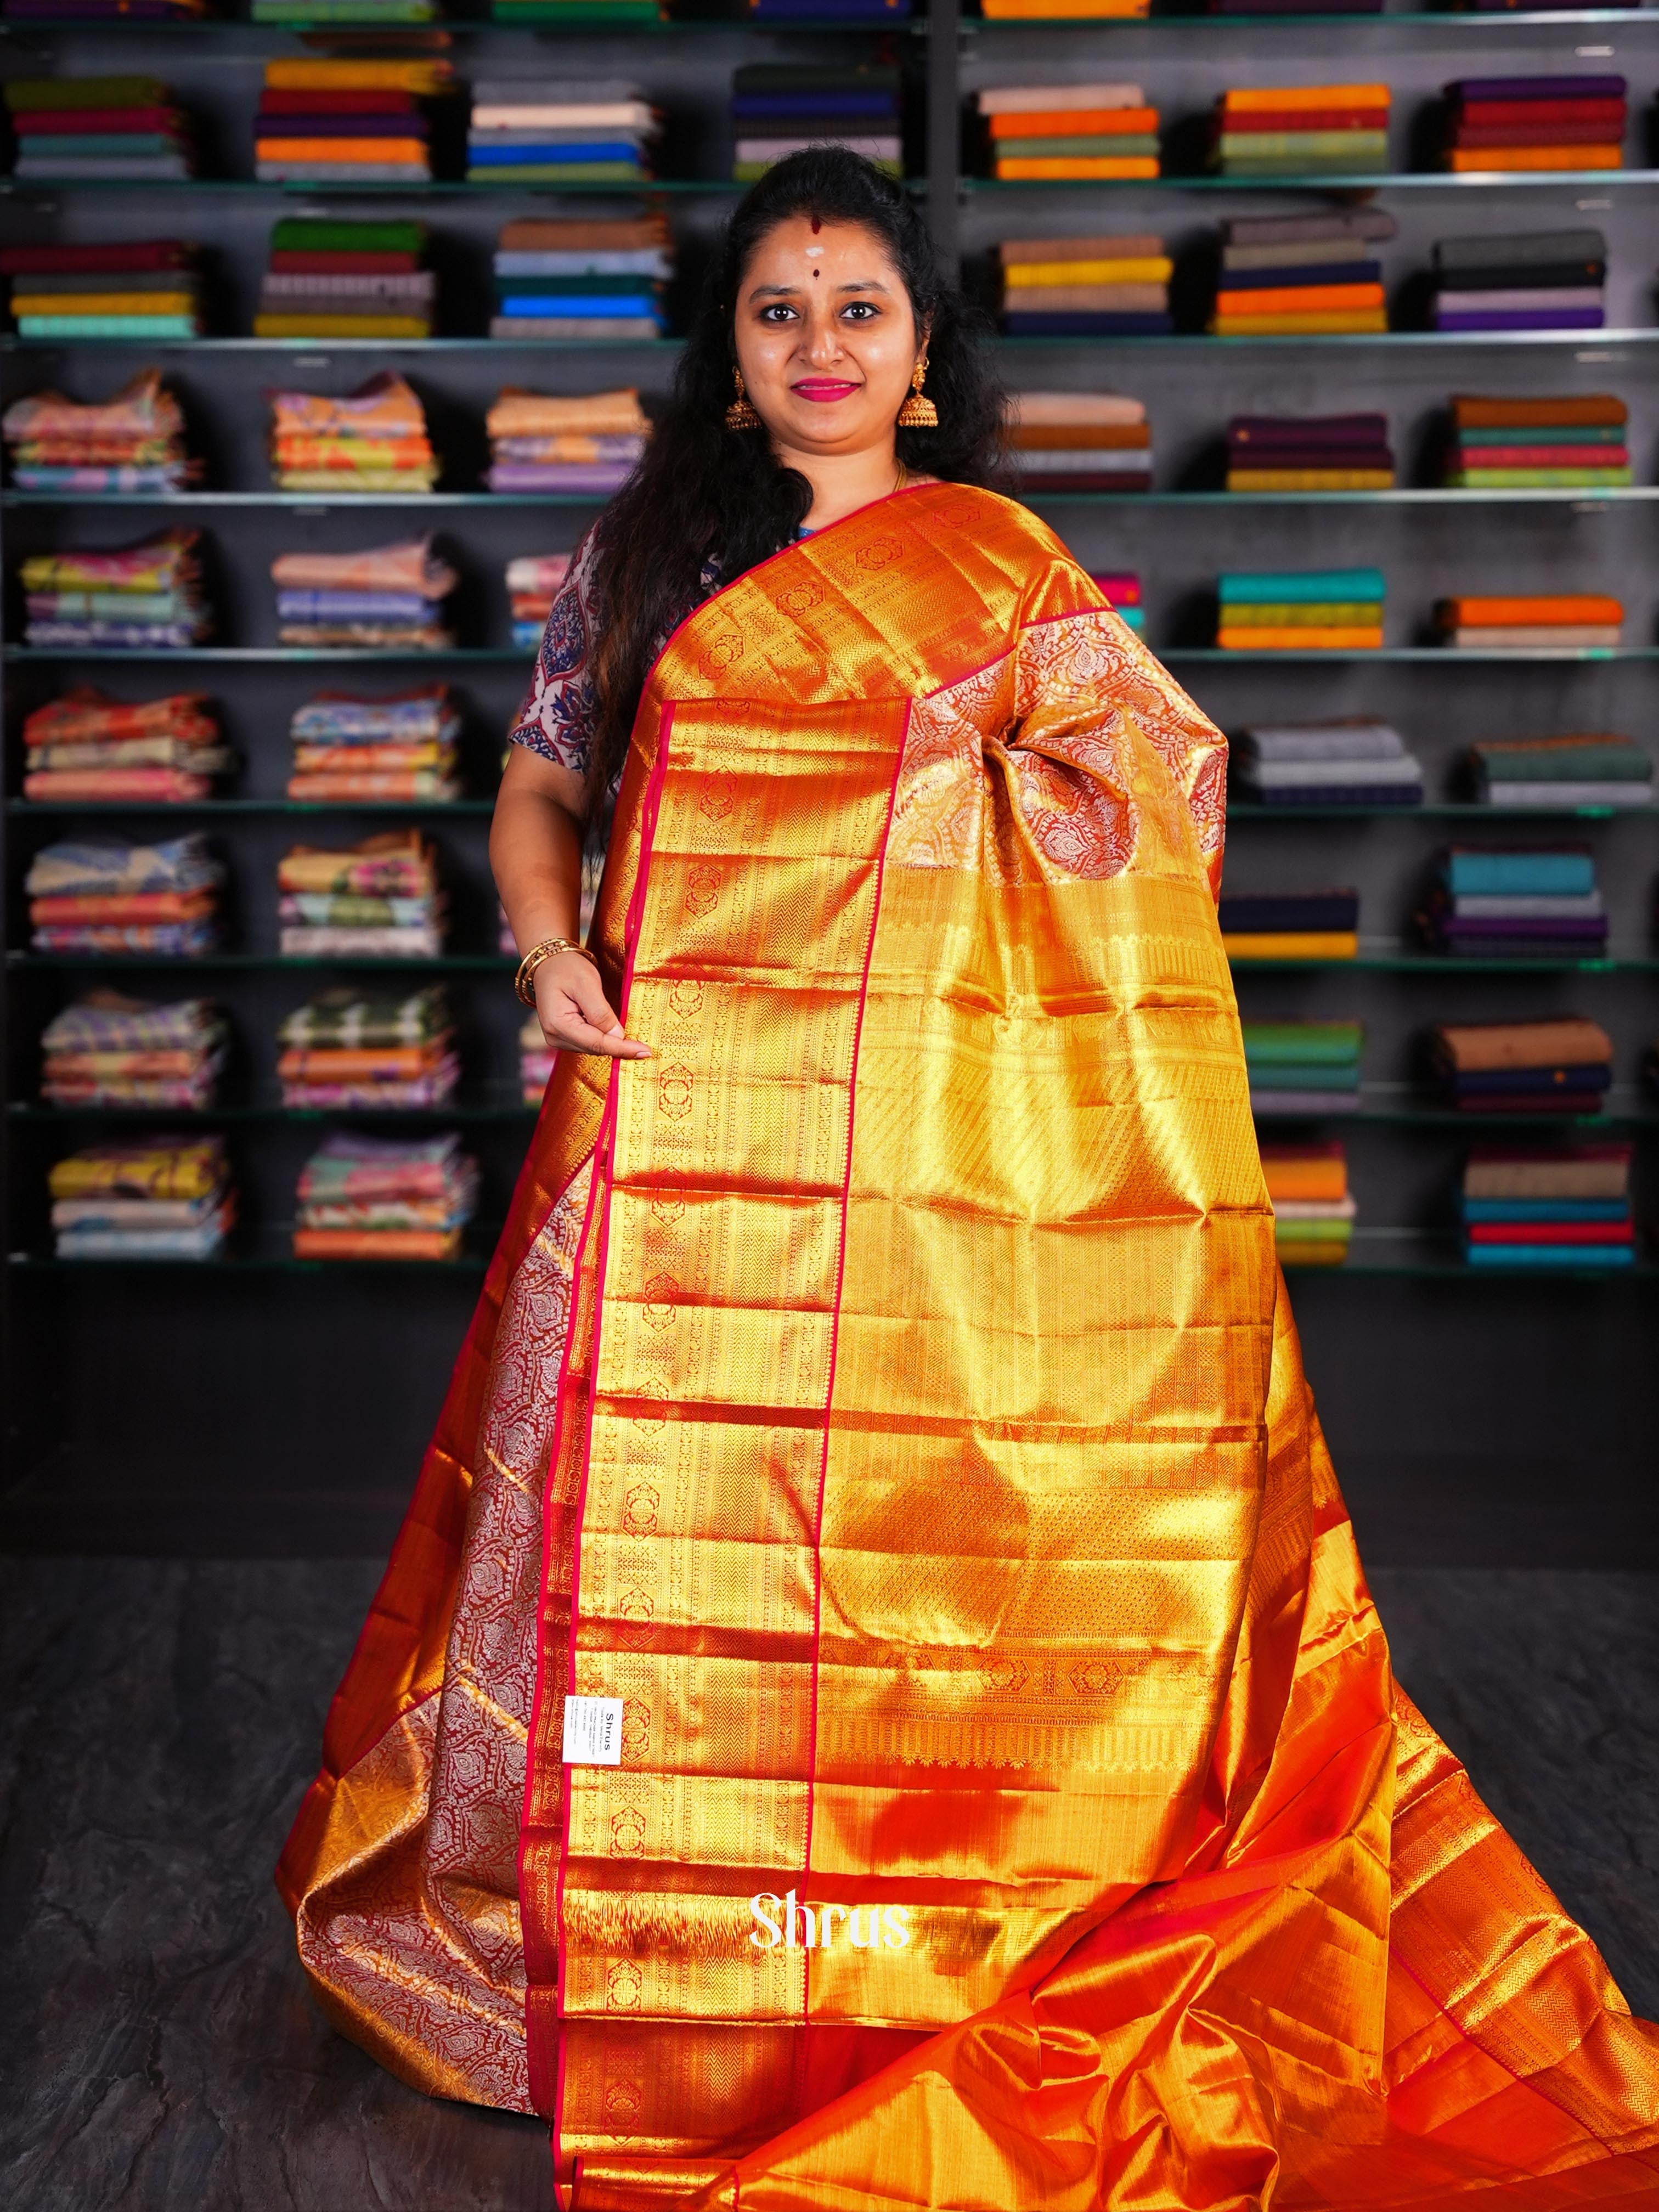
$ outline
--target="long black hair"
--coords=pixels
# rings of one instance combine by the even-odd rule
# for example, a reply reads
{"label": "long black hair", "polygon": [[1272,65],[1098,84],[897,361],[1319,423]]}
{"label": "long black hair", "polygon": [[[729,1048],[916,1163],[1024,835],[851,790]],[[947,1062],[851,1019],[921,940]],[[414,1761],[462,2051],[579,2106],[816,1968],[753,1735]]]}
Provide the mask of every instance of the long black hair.
{"label": "long black hair", "polygon": [[678,365],[672,397],[632,477],[611,503],[595,530],[594,580],[601,617],[592,665],[599,708],[592,776],[596,795],[608,790],[624,754],[643,681],[665,634],[702,596],[711,565],[726,583],[793,541],[811,504],[812,489],[801,473],[780,465],[765,434],[727,428],[725,413],[733,397],[733,314],[744,276],[759,244],[781,222],[800,216],[866,228],[880,240],[905,284],[919,330],[928,330],[927,391],[939,411],[938,429],[896,431],[896,458],[909,471],[953,481],[989,486],[1000,481],[1004,400],[973,313],[940,269],[930,235],[910,194],[866,160],[841,147],[811,148],[780,161],[744,195],[726,227]]}

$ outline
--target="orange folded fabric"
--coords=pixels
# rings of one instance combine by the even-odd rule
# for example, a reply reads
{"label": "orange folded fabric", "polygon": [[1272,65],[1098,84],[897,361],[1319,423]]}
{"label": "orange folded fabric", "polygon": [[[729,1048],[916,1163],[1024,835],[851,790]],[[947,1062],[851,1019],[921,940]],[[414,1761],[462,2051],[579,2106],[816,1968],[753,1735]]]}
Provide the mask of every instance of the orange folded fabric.
{"label": "orange folded fabric", "polygon": [[293,1237],[294,1255],[300,1259],[365,1260],[376,1259],[441,1261],[454,1257],[459,1249],[459,1231],[402,1230],[358,1231],[295,1228]]}
{"label": "orange folded fabric", "polygon": [[1032,137],[1041,136],[1143,136],[1158,130],[1159,110],[1139,106],[1132,108],[1068,111],[1017,111],[994,114],[988,118],[992,139]]}
{"label": "orange folded fabric", "polygon": [[1471,395],[1453,395],[1450,403],[1455,421],[1459,427],[1477,428],[1624,425],[1628,420],[1627,404],[1616,395],[1604,394],[1553,398],[1498,398]]}
{"label": "orange folded fabric", "polygon": [[1511,1024],[1443,1024],[1436,1030],[1436,1046],[1457,1070],[1468,1072],[1611,1064],[1614,1048],[1607,1032],[1595,1022],[1580,1017]]}
{"label": "orange folded fabric", "polygon": [[1009,443],[1014,450],[1125,450],[1147,448],[1151,442],[1150,425],[1143,424],[1081,424],[1078,425],[1014,424],[1009,433]]}
{"label": "orange folded fabric", "polygon": [[343,138],[261,138],[255,141],[256,161],[304,161],[367,166],[387,164],[427,164],[429,152],[425,140],[394,138],[368,140]]}
{"label": "orange folded fabric", "polygon": [[1450,173],[1542,173],[1595,169],[1620,169],[1623,165],[1622,149],[1618,144],[1604,144],[1453,150],[1447,158]]}
{"label": "orange folded fabric", "polygon": [[278,1060],[277,1073],[283,1081],[351,1081],[363,1079],[416,1079],[442,1066],[447,1041],[441,1038],[428,1045],[369,1048],[325,1047],[296,1048],[283,1051]]}
{"label": "orange folded fabric", "polygon": [[1392,91],[1387,83],[1373,83],[1296,87],[1232,88],[1224,93],[1219,104],[1223,116],[1264,112],[1321,110],[1336,107],[1374,108],[1389,111]]}
{"label": "orange folded fabric", "polygon": [[1237,315],[1268,315],[1283,313],[1310,313],[1323,309],[1353,309],[1382,308],[1385,303],[1385,291],[1380,283],[1363,283],[1279,287],[1253,290],[1219,290],[1216,301],[1216,313]]}
{"label": "orange folded fabric", "polygon": [[210,917],[216,912],[216,891],[210,888],[185,893],[160,891],[103,895],[94,893],[49,895],[30,901],[30,919],[36,925],[181,921]]}
{"label": "orange folded fabric", "polygon": [[1310,624],[1293,627],[1251,626],[1231,629],[1224,626],[1218,631],[1218,643],[1223,650],[1256,651],[1318,649],[1353,651],[1382,649],[1384,636],[1381,627],[1317,627]]}
{"label": "orange folded fabric", "polygon": [[1340,1200],[1347,1195],[1346,1162],[1339,1142],[1333,1141],[1324,1146],[1306,1145],[1291,1148],[1265,1146],[1261,1148],[1261,1163],[1269,1197],[1277,1200]]}
{"label": "orange folded fabric", "polygon": [[1619,599],[1599,594],[1455,597],[1440,602],[1436,613],[1443,626],[1460,628],[1589,625],[1609,626],[1622,623],[1625,611]]}

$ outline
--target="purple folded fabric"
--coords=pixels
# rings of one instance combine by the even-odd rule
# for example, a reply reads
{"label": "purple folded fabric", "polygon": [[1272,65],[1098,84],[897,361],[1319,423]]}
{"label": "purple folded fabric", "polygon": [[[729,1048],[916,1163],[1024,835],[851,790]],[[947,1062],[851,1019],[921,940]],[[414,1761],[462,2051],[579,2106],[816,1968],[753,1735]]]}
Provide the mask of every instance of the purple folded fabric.
{"label": "purple folded fabric", "polygon": [[1264,446],[1355,447],[1388,443],[1389,417],[1381,412],[1304,418],[1236,416],[1228,424],[1228,440],[1242,446]]}
{"label": "purple folded fabric", "polygon": [[1530,76],[1458,80],[1456,90],[1464,103],[1530,100],[1586,99],[1624,99],[1627,92],[1627,81],[1623,76]]}
{"label": "purple folded fabric", "polygon": [[1302,471],[1316,470],[1336,471],[1392,469],[1395,464],[1391,449],[1383,445],[1343,448],[1316,447],[1294,447],[1252,444],[1242,447],[1230,443],[1228,456],[1230,466],[1235,469]]}
{"label": "purple folded fabric", "polygon": [[585,496],[608,497],[627,482],[631,465],[584,466],[563,464],[495,463],[488,472],[488,488],[494,492],[531,492],[564,493]]}
{"label": "purple folded fabric", "polygon": [[1560,329],[1600,329],[1605,327],[1605,312],[1601,308],[1468,313],[1437,313],[1435,328],[1443,331],[1524,331]]}

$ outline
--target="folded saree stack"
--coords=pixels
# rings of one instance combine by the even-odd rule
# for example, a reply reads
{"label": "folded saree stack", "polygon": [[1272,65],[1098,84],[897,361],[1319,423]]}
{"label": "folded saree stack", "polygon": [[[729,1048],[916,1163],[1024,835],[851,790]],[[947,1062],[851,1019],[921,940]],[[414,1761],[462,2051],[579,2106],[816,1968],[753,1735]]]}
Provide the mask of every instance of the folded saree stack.
{"label": "folded saree stack", "polygon": [[1169,307],[1169,283],[1174,268],[1162,237],[1149,233],[1002,241],[998,247],[1002,285],[1002,320],[1008,335],[1069,337],[1167,334],[1174,329]]}
{"label": "folded saree stack", "polygon": [[1635,1261],[1635,1242],[1630,1185],[1632,1149],[1627,1143],[1606,1142],[1559,1147],[1476,1146],[1465,1165],[1461,1197],[1463,1257],[1472,1267],[1626,1267]]}
{"label": "folded saree stack", "polygon": [[523,1102],[526,1106],[539,1107],[556,1056],[547,1042],[538,1017],[532,1010],[521,1026],[519,1036],[520,1092]]}
{"label": "folded saree stack", "polygon": [[1391,94],[1386,82],[1228,88],[1217,100],[1212,120],[1210,166],[1227,177],[1264,179],[1386,169]]}
{"label": "folded saree stack", "polygon": [[0,419],[0,430],[10,459],[12,483],[21,489],[79,492],[166,493],[184,489],[197,481],[201,470],[185,448],[185,418],[175,395],[163,384],[160,369],[146,368],[102,403],[80,403],[48,389],[14,401]]}
{"label": "folded saree stack", "polygon": [[501,392],[485,418],[493,456],[486,481],[491,491],[561,493],[583,497],[604,498],[622,486],[643,453],[651,426],[635,389],[628,388],[564,398],[508,386]]}
{"label": "folded saree stack", "polygon": [[1557,593],[1553,594],[1460,595],[1438,601],[1434,614],[1443,643],[1457,650],[1552,650],[1613,647],[1620,644],[1624,612],[1622,602],[1608,594]]}
{"label": "folded saree stack", "polygon": [[319,694],[297,708],[289,724],[295,758],[286,792],[289,799],[307,803],[403,802],[422,805],[451,803],[459,796],[455,750],[461,718],[453,694],[445,684],[434,684],[389,697],[365,697],[331,690]]}
{"label": "folded saree stack", "polygon": [[342,849],[295,846],[278,862],[279,951],[285,958],[433,958],[441,955],[447,906],[438,880],[435,850],[413,827],[373,835],[352,848]]}
{"label": "folded saree stack", "polygon": [[503,226],[494,256],[495,304],[489,334],[497,338],[636,340],[659,337],[666,330],[665,286],[673,271],[673,247],[666,218],[658,210],[599,219],[539,217],[516,220]]}
{"label": "folded saree stack", "polygon": [[1628,86],[1622,75],[1474,78],[1446,84],[1443,165],[1455,173],[1485,172],[1539,172],[1616,169],[1622,167]]}
{"label": "folded saree stack", "polygon": [[1481,741],[1471,747],[1465,761],[1477,800],[1503,809],[1591,807],[1645,807],[1653,802],[1653,763],[1650,756],[1631,738],[1615,734],[1585,733],[1540,738]]}
{"label": "folded saree stack", "polygon": [[9,305],[20,336],[26,339],[122,338],[145,341],[189,340],[201,336],[202,320],[195,246],[179,240],[161,240],[73,245],[15,245],[0,247],[0,271],[13,279]]}
{"label": "folded saree stack", "polygon": [[1380,570],[1370,568],[1320,571],[1224,573],[1218,580],[1218,646],[1233,651],[1371,650],[1382,648],[1385,579]]}
{"label": "folded saree stack", "polygon": [[293,1249],[301,1259],[447,1261],[459,1257],[463,1229],[475,1208],[477,1186],[477,1164],[460,1151],[460,1139],[453,1133],[408,1142],[337,1132],[328,1138],[305,1166],[300,1179]]}
{"label": "folded saree stack", "polygon": [[1380,334],[1387,329],[1386,295],[1377,246],[1396,234],[1395,219],[1380,209],[1362,209],[1321,215],[1231,219],[1224,224],[1220,271],[1210,330],[1218,336]]}
{"label": "folded saree stack", "polygon": [[1010,455],[1022,488],[1031,492],[1097,491],[1144,492],[1152,489],[1154,461],[1145,403],[1118,394],[1030,391],[1009,395],[1007,431]]}
{"label": "folded saree stack", "polygon": [[280,1025],[277,1071],[284,1108],[309,1110],[416,1110],[447,1105],[453,1098],[460,1074],[451,1010],[442,985],[431,985],[411,992],[363,991],[341,986],[325,990],[288,1015]]}
{"label": "folded saree stack", "polygon": [[436,274],[424,265],[428,236],[424,224],[411,221],[354,221],[329,218],[288,217],[275,224],[252,334],[265,338],[307,337],[424,338],[434,334]]}
{"label": "folded saree stack", "polygon": [[1431,1060],[1452,1105],[1470,1113],[1551,1114],[1579,1118],[1601,1113],[1612,1082],[1613,1049],[1611,1038],[1600,1024],[1579,1017],[1438,1026],[1431,1036]]}
{"label": "folded saree stack", "polygon": [[1464,957],[1602,958],[1607,949],[1607,916],[1596,880],[1594,858],[1587,847],[1508,850],[1451,848],[1437,856],[1433,885],[1421,921],[1426,940],[1436,950]]}
{"label": "folded saree stack", "polygon": [[10,79],[3,94],[19,149],[13,173],[19,179],[143,182],[185,179],[193,172],[193,155],[187,120],[164,82],[146,76],[114,76],[88,78]]}
{"label": "folded saree stack", "polygon": [[1348,1257],[1357,1205],[1349,1190],[1345,1150],[1340,1139],[1307,1139],[1292,1143],[1264,1145],[1261,1148],[1261,1165],[1273,1210],[1276,1254],[1282,1267],[1341,1265]]}
{"label": "folded saree stack", "polygon": [[199,593],[198,532],[171,528],[127,546],[103,550],[81,549],[28,556],[21,566],[27,613],[26,641],[30,646],[88,649],[185,649],[209,636],[212,621]]}
{"label": "folded saree stack", "polygon": [[394,370],[381,370],[349,397],[334,397],[303,391],[276,391],[271,393],[271,477],[280,489],[296,491],[428,493],[434,485],[441,466],[431,446],[422,403],[406,379]]}
{"label": "folded saree stack", "polygon": [[52,954],[139,954],[186,957],[210,952],[217,946],[217,896],[225,875],[201,833],[193,833],[149,846],[113,840],[67,840],[46,847],[35,855],[26,878],[33,950]]}
{"label": "folded saree stack", "polygon": [[517,80],[483,80],[474,84],[467,141],[467,178],[474,183],[541,185],[613,184],[620,185],[646,182],[653,175],[652,146],[661,119],[635,83],[620,81],[592,82],[532,76]]}
{"label": "folded saree stack", "polygon": [[510,602],[511,641],[514,647],[533,651],[538,647],[550,612],[553,599],[568,574],[571,556],[562,555],[515,556],[506,564],[505,582]]}
{"label": "folded saree stack", "polygon": [[1113,610],[1130,629],[1140,636],[1145,631],[1145,615],[1139,576],[1134,572],[1107,571],[1091,571],[1091,580],[1108,599]]}
{"label": "folded saree stack", "polygon": [[1218,909],[1224,947],[1231,961],[1285,960],[1320,962],[1358,957],[1358,893],[1353,890],[1338,889],[1297,894],[1231,895],[1223,890]]}
{"label": "folded saree stack", "polygon": [[1388,417],[1379,412],[1315,417],[1239,415],[1228,422],[1226,489],[1237,492],[1382,490],[1395,487],[1395,456],[1389,446]]}
{"label": "folded saree stack", "polygon": [[255,128],[255,174],[259,181],[362,185],[427,182],[431,177],[429,100],[453,91],[453,67],[442,58],[325,58],[307,57],[267,60]]}
{"label": "folded saree stack", "polygon": [[27,799],[108,803],[186,803],[209,797],[216,777],[235,766],[235,756],[224,746],[210,701],[203,694],[179,694],[137,703],[116,701],[91,686],[81,686],[31,712],[21,726],[26,762],[22,793]]}
{"label": "folded saree stack", "polygon": [[1364,1030],[1358,1022],[1322,1021],[1268,1023],[1246,1021],[1242,1025],[1252,1111],[1259,1117],[1289,1117],[1358,1110]]}
{"label": "folded saree stack", "polygon": [[95,1146],[56,1163],[49,1176],[56,1257],[62,1259],[142,1259],[204,1261],[216,1255],[236,1215],[223,1138],[218,1134],[186,1136],[155,1134]]}
{"label": "folded saree stack", "polygon": [[1099,181],[1156,179],[1159,174],[1158,110],[1147,105],[1141,86],[1125,82],[1085,82],[1079,84],[1003,85],[980,90],[975,101],[989,141],[989,175],[1002,180]]}
{"label": "folded saree stack", "polygon": [[1594,489],[1632,484],[1627,404],[1614,394],[1589,394],[1570,397],[1498,398],[1455,394],[1451,400],[1451,432],[1444,458],[1443,481],[1450,488],[1477,489]]}
{"label": "folded saree stack", "polygon": [[441,621],[442,604],[459,582],[456,573],[434,554],[429,537],[347,554],[292,553],[281,556],[271,564],[271,577],[277,588],[278,639],[284,645],[311,647],[362,647],[383,649],[442,650],[453,644],[453,635]]}
{"label": "folded saree stack", "polygon": [[1424,769],[1391,725],[1363,717],[1319,723],[1254,725],[1241,732],[1231,752],[1231,777],[1238,796],[1254,804],[1293,806],[1414,806],[1421,804],[1425,795]]}
{"label": "folded saree stack", "polygon": [[754,182],[775,162],[808,146],[830,143],[846,146],[896,179],[903,174],[900,72],[896,65],[866,64],[850,69],[793,64],[752,64],[734,70],[731,102],[734,180],[742,183]]}
{"label": "folded saree stack", "polygon": [[41,1096],[53,1104],[68,1108],[164,1109],[199,1112],[211,1106],[226,1054],[228,1031],[222,1012],[206,1000],[193,997],[160,1005],[100,988],[87,994],[58,1013],[42,1032]]}
{"label": "folded saree stack", "polygon": [[1437,241],[1434,247],[1434,297],[1432,328],[1454,332],[1601,328],[1605,322],[1606,238],[1599,230],[1583,230],[1455,238]]}

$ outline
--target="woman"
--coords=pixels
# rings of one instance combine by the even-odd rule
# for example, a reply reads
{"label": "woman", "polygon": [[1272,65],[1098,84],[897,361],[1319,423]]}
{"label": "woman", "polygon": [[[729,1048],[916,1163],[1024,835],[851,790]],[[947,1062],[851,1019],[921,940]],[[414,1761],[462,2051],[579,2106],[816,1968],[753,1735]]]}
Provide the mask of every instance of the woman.
{"label": "woman", "polygon": [[[1653,2201],[1659,2188],[1659,2031],[1633,2021],[1597,1954],[1476,1800],[1460,1766],[1396,1689],[1302,1373],[1257,1159],[1233,996],[1215,921],[1225,747],[1042,524],[993,490],[998,399],[906,197],[849,155],[823,150],[779,164],[741,204],[649,457],[582,550],[552,619],[498,808],[492,855],[556,1072],[411,1513],[343,1686],[281,1875],[318,1997],[343,2029],[419,2087],[547,2116],[562,2202],[575,2206],[1330,2207]],[[574,943],[583,823],[620,775],[591,957]]]}

